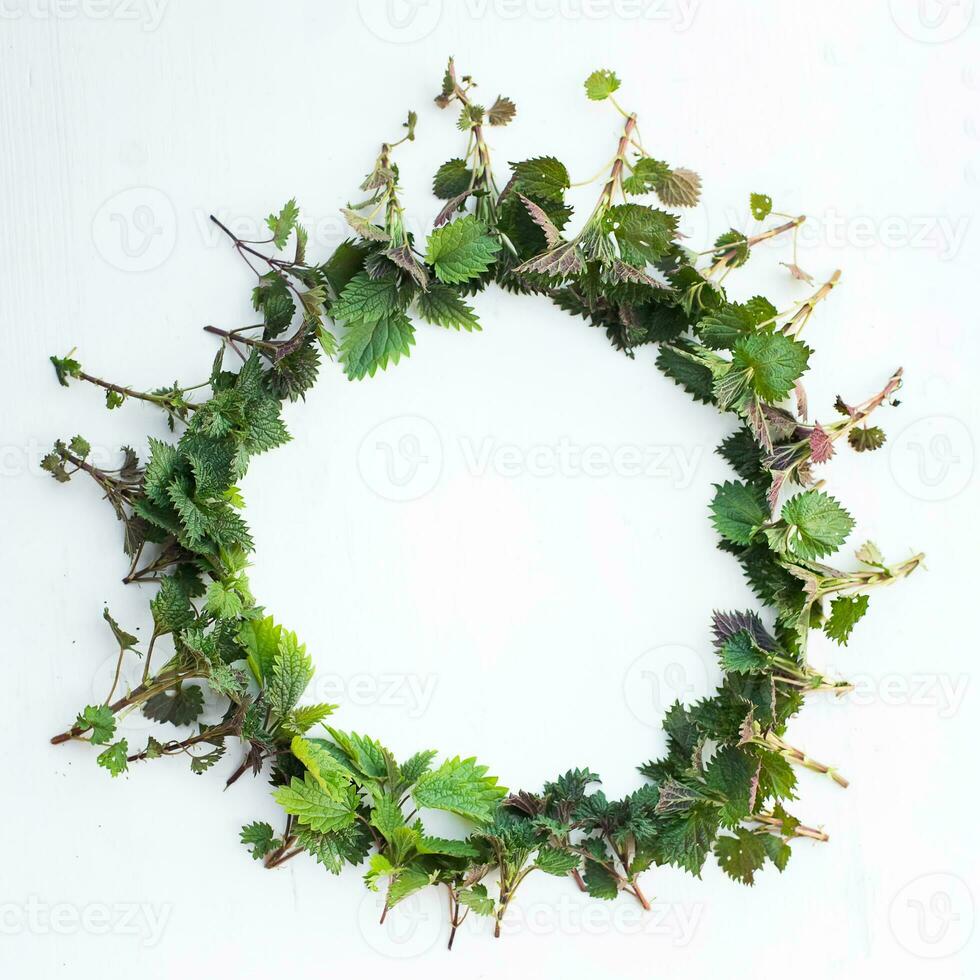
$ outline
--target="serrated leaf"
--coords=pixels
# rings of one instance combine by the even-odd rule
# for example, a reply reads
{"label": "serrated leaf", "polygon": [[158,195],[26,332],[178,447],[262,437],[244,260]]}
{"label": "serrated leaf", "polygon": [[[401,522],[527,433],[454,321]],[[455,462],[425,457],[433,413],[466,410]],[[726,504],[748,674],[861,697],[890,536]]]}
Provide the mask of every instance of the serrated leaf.
{"label": "serrated leaf", "polygon": [[330,315],[333,320],[349,323],[365,321],[373,322],[397,312],[401,307],[397,286],[393,279],[372,279],[366,272],[359,272],[351,278],[330,310]]}
{"label": "serrated leaf", "polygon": [[503,126],[508,124],[514,117],[516,113],[516,106],[512,100],[506,97],[498,96],[487,112],[487,118],[491,126]]}
{"label": "serrated leaf", "polygon": [[254,822],[242,827],[240,833],[240,841],[250,848],[253,859],[258,860],[262,859],[279,845],[271,825],[265,822]]}
{"label": "serrated leaf", "polygon": [[287,813],[297,817],[300,822],[315,831],[323,833],[337,831],[354,824],[358,799],[355,789],[351,788],[339,801],[324,790],[311,773],[307,772],[303,780],[293,777],[289,785],[279,788],[274,795],[276,800]]}
{"label": "serrated leaf", "polygon": [[463,159],[453,158],[440,166],[433,179],[433,194],[440,199],[449,200],[469,190],[472,184],[472,172]]}
{"label": "serrated leaf", "polygon": [[439,283],[433,283],[427,291],[419,295],[416,302],[417,313],[427,322],[444,327],[458,330],[463,329],[469,331],[480,330],[480,324],[473,310],[452,287]]}
{"label": "serrated leaf", "polygon": [[488,270],[501,246],[496,240],[487,234],[486,226],[472,215],[466,215],[432,232],[427,240],[426,262],[434,267],[437,277],[444,283],[453,284],[463,282],[480,275]]}
{"label": "serrated leaf", "polygon": [[758,488],[752,485],[732,481],[717,486],[715,496],[711,505],[712,521],[716,529],[725,539],[739,545],[749,545],[756,531],[767,519],[768,515],[764,497]]}
{"label": "serrated leaf", "polygon": [[593,72],[584,83],[587,96],[590,100],[601,101],[607,98],[620,88],[620,79],[611,71],[602,69]]}
{"label": "serrated leaf", "polygon": [[97,757],[97,764],[108,770],[113,778],[128,770],[128,744],[126,739],[121,739],[111,745]]}
{"label": "serrated leaf", "polygon": [[385,370],[389,363],[397,364],[402,356],[409,356],[411,347],[415,342],[413,325],[403,312],[396,311],[375,321],[367,320],[350,323],[340,345],[340,354],[347,377],[354,381],[367,375],[373,377],[379,368]]}
{"label": "serrated leaf", "polygon": [[314,673],[312,662],[304,644],[300,644],[294,632],[283,630],[280,635],[276,654],[274,655],[271,670],[266,680],[266,695],[269,706],[280,718],[286,717],[298,702]]}
{"label": "serrated leaf", "polygon": [[278,214],[270,214],[266,221],[267,225],[273,236],[273,243],[278,250],[284,248],[290,234],[296,226],[299,213],[295,197],[286,203]]}
{"label": "serrated leaf", "polygon": [[494,900],[488,896],[487,888],[481,884],[476,884],[471,887],[458,890],[456,896],[459,903],[473,911],[476,915],[487,916],[493,915],[495,906]]}
{"label": "serrated leaf", "polygon": [[853,595],[851,596],[839,596],[833,599],[831,605],[831,614],[822,628],[826,635],[841,645],[846,645],[856,624],[864,615],[868,609],[869,595]]}
{"label": "serrated leaf", "polygon": [[880,427],[874,426],[853,428],[848,434],[848,444],[858,452],[867,452],[879,449],[886,441],[886,434]]}
{"label": "serrated leaf", "polygon": [[338,801],[345,799],[351,785],[350,772],[338,762],[333,755],[316,742],[297,736],[292,738],[291,745],[292,754],[306,767],[308,773],[327,794]]}
{"label": "serrated leaf", "polygon": [[381,794],[373,802],[370,822],[386,840],[390,840],[396,831],[406,826],[406,821],[398,802],[388,794]]}
{"label": "serrated leaf", "polygon": [[203,691],[198,685],[183,684],[174,691],[164,691],[156,694],[145,702],[142,709],[143,716],[162,723],[169,723],[179,727],[191,724],[203,713],[204,707]]}
{"label": "serrated leaf", "polygon": [[490,820],[497,805],[506,792],[505,788],[497,785],[497,777],[487,775],[488,767],[477,764],[475,758],[463,759],[456,757],[445,762],[436,770],[425,773],[420,777],[412,791],[413,798],[418,806],[448,811],[479,822]]}
{"label": "serrated leaf", "polygon": [[750,196],[750,209],[753,216],[757,221],[761,221],[768,217],[772,210],[773,204],[771,197],[769,195],[758,193],[752,193]]}
{"label": "serrated leaf", "polygon": [[563,877],[579,867],[581,860],[579,856],[570,852],[547,846],[539,848],[535,861],[535,865],[539,870],[554,876]]}
{"label": "serrated leaf", "polygon": [[733,355],[733,364],[748,371],[750,384],[758,396],[765,402],[776,402],[786,397],[794,388],[797,382],[806,369],[811,351],[804,343],[781,334],[767,332],[749,335],[736,343]]}
{"label": "serrated leaf", "polygon": [[91,730],[90,741],[95,745],[108,744],[115,732],[116,722],[114,714],[108,706],[90,706],[85,707],[83,711],[77,716],[75,726],[84,731]]}
{"label": "serrated leaf", "polygon": [[822,558],[834,552],[842,545],[853,528],[854,522],[848,512],[832,497],[822,491],[813,489],[799,494],[786,501],[781,512],[781,519],[787,526],[785,541],[787,549],[798,557],[809,560]]}
{"label": "serrated leaf", "polygon": [[337,705],[327,704],[315,704],[295,707],[284,720],[281,727],[284,733],[291,736],[304,735],[313,727],[320,723],[337,709]]}
{"label": "serrated leaf", "polygon": [[656,185],[657,195],[664,204],[670,207],[695,207],[700,199],[701,187],[701,177],[696,173],[686,168],[677,168],[668,172]]}
{"label": "serrated leaf", "polygon": [[749,673],[766,669],[769,664],[769,659],[765,652],[756,645],[751,635],[746,630],[741,630],[725,640],[719,648],[719,657],[722,667],[726,672]]}
{"label": "serrated leaf", "polygon": [[749,885],[753,885],[755,873],[764,865],[767,854],[766,848],[759,835],[740,827],[734,836],[723,835],[719,837],[715,844],[715,853],[722,870],[734,880]]}
{"label": "serrated leaf", "polygon": [[379,742],[365,735],[361,735],[355,732],[346,733],[333,728],[328,728],[329,733],[349,761],[362,776],[369,779],[384,779],[388,773],[388,761],[390,754]]}
{"label": "serrated leaf", "polygon": [[564,192],[570,185],[570,178],[564,165],[554,157],[538,157],[511,164],[513,177],[513,187],[529,198],[539,202],[551,202],[559,204],[563,201]]}
{"label": "serrated leaf", "polygon": [[384,229],[374,224],[357,212],[349,208],[340,208],[341,212],[344,216],[349,226],[364,240],[379,242],[389,242],[390,237]]}

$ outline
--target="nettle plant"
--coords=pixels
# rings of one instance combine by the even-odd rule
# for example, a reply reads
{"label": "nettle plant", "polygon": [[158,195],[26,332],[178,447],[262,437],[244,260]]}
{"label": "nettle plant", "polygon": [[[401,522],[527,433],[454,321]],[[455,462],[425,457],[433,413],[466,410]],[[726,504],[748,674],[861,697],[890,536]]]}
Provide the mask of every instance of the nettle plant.
{"label": "nettle plant", "polygon": [[[252,298],[260,322],[228,331],[207,327],[223,341],[206,381],[141,391],[93,377],[73,355],[52,358],[61,385],[81,380],[102,388],[110,410],[136,398],[164,411],[175,440],[150,439],[144,462],[127,446],[115,471],[94,465],[85,438],[57,443],[43,465],[59,482],[83,471],[95,480],[122,524],[128,583],[155,585],[150,638],[143,644],[105,612],[119,655],[114,684],[102,704],[88,705],[54,742],[85,741],[98,748],[97,762],[115,777],[139,761],[182,754],[200,774],[219,761],[231,741],[244,752],[228,783],[247,773],[267,774],[285,816],[279,827],[254,821],[240,832],[253,857],[272,869],[305,852],[335,875],[346,865],[364,866],[367,887],[383,892],[384,913],[429,885],[448,892],[450,941],[469,913],[492,919],[495,935],[520,884],[534,871],[567,878],[594,898],[612,900],[625,893],[649,908],[639,877],[653,866],[674,865],[698,876],[711,853],[729,877],[749,885],[767,861],[784,870],[794,838],[828,839],[791,814],[800,766],[847,784],[839,774],[787,741],[787,725],[811,694],[847,691],[847,682],[824,676],[807,662],[807,639],[814,629],[843,645],[867,610],[869,590],[905,577],[921,563],[921,554],[892,565],[868,542],[845,571],[822,563],[843,546],[855,522],[816,475],[844,441],[860,453],[878,449],[886,437],[868,418],[900,388],[901,370],[864,402],[836,401],[834,422],[810,423],[802,380],[812,351],[801,337],[809,317],[838,281],[838,273],[784,311],[760,295],[739,302],[728,297],[725,282],[761,241],[793,234],[793,278],[813,282],[795,261],[795,235],[804,218],[778,214],[765,194],[750,196],[754,221],[780,220],[753,233],[727,230],[706,251],[694,252],[680,240],[676,210],[697,204],[701,181],[693,171],[671,166],[645,150],[635,114],[619,107],[615,74],[598,70],[584,83],[589,100],[608,102],[622,117],[622,130],[592,212],[572,231],[568,170],[551,155],[514,162],[502,187],[494,175],[486,128],[510,124],[516,105],[500,96],[488,108],[474,101],[475,82],[449,64],[436,104],[455,113],[467,148],[436,171],[433,192],[445,202],[424,244],[405,227],[395,150],[415,137],[417,116],[410,113],[401,140],[384,145],[361,187],[362,198],[342,210],[354,234],[323,261],[312,259],[294,200],[269,217],[266,241],[245,241],[220,225],[256,277]],[[336,706],[302,702],[314,665],[303,643],[255,602],[246,573],[253,547],[238,486],[253,458],[289,440],[281,410],[315,384],[323,359],[338,359],[349,379],[368,377],[409,355],[419,323],[468,332],[481,328],[467,298],[495,282],[511,292],[539,294],[604,330],[612,344],[631,358],[645,345],[658,345],[657,367],[695,399],[729,416],[733,430],[718,449],[735,476],[717,487],[710,511],[723,550],[736,557],[763,609],[714,613],[714,642],[725,680],[696,704],[675,703],[665,715],[667,755],[638,766],[645,782],[622,800],[607,799],[589,768],[571,770],[534,791],[509,792],[473,758],[424,751],[398,756],[373,738],[326,725]],[[135,709],[164,726],[160,735],[135,746],[117,732],[118,718]],[[445,810],[466,822],[464,835],[448,840],[426,830],[425,814]],[[204,685],[228,701],[218,724],[202,723]],[[142,658],[142,680],[130,690],[119,690],[124,660]]]}

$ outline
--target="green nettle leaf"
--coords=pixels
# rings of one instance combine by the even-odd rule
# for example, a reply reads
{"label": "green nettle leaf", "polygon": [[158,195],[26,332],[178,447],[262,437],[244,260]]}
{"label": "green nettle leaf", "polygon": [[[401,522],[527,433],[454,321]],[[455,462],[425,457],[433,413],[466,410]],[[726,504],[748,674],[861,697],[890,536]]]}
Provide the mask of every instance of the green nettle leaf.
{"label": "green nettle leaf", "polygon": [[351,783],[350,772],[335,757],[320,744],[297,736],[292,739],[291,750],[294,756],[307,768],[308,772],[323,790],[338,801],[346,799]]}
{"label": "green nettle leaf", "polygon": [[312,728],[321,723],[337,709],[337,705],[327,704],[317,704],[313,705],[295,707],[283,721],[282,726],[285,733],[291,735],[304,735]]}
{"label": "green nettle leaf", "polygon": [[108,770],[113,778],[128,770],[128,744],[126,739],[121,739],[111,745],[97,757],[97,764]]}
{"label": "green nettle leaf", "polygon": [[769,195],[758,193],[752,193],[750,196],[750,209],[753,216],[756,220],[761,221],[768,217],[772,210],[773,204],[771,197]]}
{"label": "green nettle leaf", "polygon": [[70,355],[60,358],[52,355],[49,359],[55,369],[57,378],[60,384],[65,387],[69,386],[69,378],[78,378],[82,372],[81,364]]}
{"label": "green nettle leaf", "polygon": [[276,800],[286,813],[296,816],[299,821],[313,830],[321,833],[337,831],[352,825],[355,821],[358,802],[356,791],[352,788],[339,800],[327,793],[309,771],[303,780],[293,777],[289,785],[282,787],[274,794]]}
{"label": "green nettle leaf", "polygon": [[491,818],[496,805],[506,792],[506,788],[497,785],[497,777],[487,776],[488,768],[477,764],[475,758],[461,759],[457,757],[444,762],[437,770],[428,772],[419,778],[412,792],[413,798],[418,806],[449,811],[476,821],[487,821]]}
{"label": "green nettle leaf", "polygon": [[388,889],[387,898],[389,906],[393,906],[412,894],[428,886],[432,881],[430,874],[421,868],[407,868],[396,875],[392,880]]}
{"label": "green nettle leaf", "polygon": [[373,377],[378,369],[385,370],[389,363],[397,364],[402,356],[409,356],[411,347],[415,344],[415,328],[403,312],[398,311],[374,321],[365,320],[348,324],[348,329],[340,344],[341,358],[348,378],[354,380],[368,376]]}
{"label": "green nettle leaf", "polygon": [[133,650],[136,646],[138,642],[136,637],[122,629],[110,613],[107,606],[103,612],[103,618],[108,624],[121,650]]}
{"label": "green nettle leaf", "polygon": [[616,238],[623,261],[641,268],[647,263],[654,263],[661,259],[669,248],[677,227],[677,216],[638,204],[628,203],[608,208],[605,220],[607,228]]}
{"label": "green nettle leaf", "polygon": [[270,824],[263,822],[254,822],[241,828],[240,835],[241,842],[250,848],[253,858],[259,861],[281,844],[275,838],[274,831]]}
{"label": "green nettle leaf", "polygon": [[399,311],[401,307],[396,283],[392,278],[373,279],[366,273],[358,273],[346,285],[338,300],[331,306],[330,315],[334,320],[348,323],[366,321],[375,321]]}
{"label": "green nettle leaf", "polygon": [[466,215],[432,232],[427,241],[426,262],[433,266],[437,276],[443,283],[456,284],[477,277],[488,270],[501,246],[499,242],[487,234],[486,226],[473,215]]}
{"label": "green nettle leaf", "polygon": [[809,560],[822,558],[834,552],[844,543],[854,525],[853,517],[834,499],[822,491],[813,489],[797,495],[785,502],[780,517],[787,527],[785,538],[787,550],[798,557]]}
{"label": "green nettle leaf", "polygon": [[406,826],[406,821],[397,800],[386,793],[374,800],[371,818],[371,823],[379,832],[382,836],[389,840],[393,837],[396,831]]}
{"label": "green nettle leaf", "polygon": [[437,171],[433,180],[433,194],[440,199],[449,200],[462,194],[471,187],[473,177],[472,172],[463,159],[454,158],[441,165]]}
{"label": "green nettle leaf", "polygon": [[806,369],[811,351],[805,344],[781,334],[773,333],[751,334],[738,342],[734,347],[733,364],[747,371],[750,383],[756,394],[765,402],[775,402],[784,398],[791,392]]}
{"label": "green nettle leaf", "polygon": [[276,624],[270,615],[261,619],[248,620],[243,623],[239,632],[239,638],[247,650],[247,662],[257,682],[263,686],[272,675],[272,669],[279,652],[279,645],[282,634],[282,627]]}
{"label": "green nettle leaf", "polygon": [[708,788],[718,794],[720,805],[720,817],[724,826],[733,827],[750,815],[755,799],[758,762],[746,752],[734,746],[728,746],[718,750],[707,767],[705,778]]}
{"label": "green nettle leaf", "polygon": [[235,619],[239,617],[244,609],[243,598],[235,588],[219,581],[214,581],[209,586],[205,598],[205,607],[217,617],[228,619]]}
{"label": "green nettle leaf", "polygon": [[824,624],[823,629],[826,635],[841,645],[846,645],[849,639],[854,627],[867,611],[869,603],[869,595],[856,595],[852,596],[838,596],[831,601],[831,614]]}
{"label": "green nettle leaf", "polygon": [[561,877],[565,876],[579,867],[581,859],[577,854],[551,847],[541,847],[538,852],[535,861],[536,867],[545,873]]}
{"label": "green nettle leaf", "polygon": [[195,616],[188,597],[175,576],[167,576],[161,580],[159,591],[150,604],[153,616],[155,633],[159,635],[178,632],[193,623]]}
{"label": "green nettle leaf", "polygon": [[617,898],[619,893],[619,882],[607,866],[586,858],[583,878],[588,893],[591,897],[604,900],[613,900]]}
{"label": "green nettle leaf", "polygon": [[278,214],[270,214],[266,223],[273,236],[273,244],[279,249],[284,248],[289,236],[296,226],[299,213],[295,198],[286,203]]}
{"label": "green nettle leaf", "polygon": [[515,185],[522,194],[535,201],[559,204],[563,201],[564,191],[570,187],[570,178],[564,165],[557,159],[551,156],[534,158],[524,161],[511,164]]}
{"label": "green nettle leaf", "polygon": [[143,713],[146,717],[161,723],[169,723],[179,727],[191,724],[203,713],[204,707],[203,691],[198,685],[183,684],[174,690],[161,692],[148,699],[143,706]]}
{"label": "green nettle leaf", "polygon": [[410,785],[416,782],[424,773],[429,771],[432,762],[438,753],[434,750],[427,750],[415,754],[399,766],[403,779]]}
{"label": "green nettle leaf", "polygon": [[305,690],[314,673],[312,661],[306,650],[305,644],[300,644],[295,633],[283,630],[281,634],[277,651],[272,664],[271,675],[268,679],[266,691],[269,705],[280,717],[285,717],[294,707]]}
{"label": "green nettle leaf", "polygon": [[333,728],[328,728],[329,734],[357,772],[365,779],[384,779],[388,774],[390,753],[377,741],[369,737],[354,732],[346,733]]}
{"label": "green nettle leaf", "polygon": [[609,70],[596,70],[584,82],[588,99],[599,101],[606,99],[619,89],[621,83],[617,76]]}
{"label": "green nettle leaf", "polygon": [[716,260],[724,260],[729,268],[739,268],[747,262],[750,255],[750,246],[747,238],[742,232],[732,229],[717,238],[714,244],[716,251],[714,256]]}
{"label": "green nettle leaf", "polygon": [[640,195],[655,191],[659,185],[670,172],[670,168],[663,162],[647,157],[640,157],[631,167],[631,174],[623,180],[623,189],[627,194]]}
{"label": "green nettle leaf", "polygon": [[108,744],[115,732],[116,726],[115,717],[109,706],[88,706],[78,715],[75,725],[84,731],[91,729],[90,741],[94,744]]}
{"label": "green nettle leaf", "polygon": [[730,877],[744,884],[753,885],[755,873],[763,866],[767,856],[766,848],[759,835],[740,827],[734,837],[725,835],[719,837],[715,845],[715,853],[722,870]]}
{"label": "green nettle leaf", "polygon": [[417,300],[417,311],[424,321],[443,327],[471,331],[481,329],[474,310],[465,303],[456,291],[450,287],[434,282],[425,293],[420,294]]}
{"label": "green nettle leaf", "polygon": [[768,519],[768,514],[763,493],[754,485],[732,481],[717,486],[715,496],[711,506],[712,521],[716,529],[726,540],[739,545],[746,545],[750,544],[756,532]]}
{"label": "green nettle leaf", "polygon": [[478,884],[468,888],[461,889],[457,893],[457,899],[459,903],[470,909],[477,915],[486,916],[494,915],[495,902],[488,894],[486,886]]}
{"label": "green nettle leaf", "polygon": [[848,444],[858,452],[867,452],[879,449],[886,442],[886,433],[878,426],[865,426],[852,429],[848,434]]}
{"label": "green nettle leaf", "polygon": [[747,630],[741,630],[724,641],[719,650],[719,656],[723,668],[726,672],[747,673],[763,670],[769,665],[769,658],[765,651],[759,648]]}

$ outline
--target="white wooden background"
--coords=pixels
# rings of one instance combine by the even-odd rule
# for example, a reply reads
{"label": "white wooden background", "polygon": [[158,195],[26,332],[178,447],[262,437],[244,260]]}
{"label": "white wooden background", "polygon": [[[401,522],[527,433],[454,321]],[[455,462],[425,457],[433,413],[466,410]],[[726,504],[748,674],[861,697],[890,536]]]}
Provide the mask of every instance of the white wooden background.
{"label": "white wooden background", "polygon": [[[976,686],[976,393],[980,50],[972,0],[792,3],[700,0],[462,0],[260,3],[255,0],[1,0],[0,43],[3,576],[0,970],[5,977],[320,977],[358,968],[414,976],[715,976],[964,977],[977,975]],[[623,77],[622,102],[639,111],[645,142],[667,160],[702,172],[706,203],[686,220],[696,244],[747,218],[748,191],[769,192],[780,210],[809,212],[799,260],[817,276],[842,267],[842,285],[812,320],[811,407],[824,419],[835,394],[861,399],[901,363],[908,373],[901,406],[883,417],[890,443],[868,459],[841,452],[826,475],[870,535],[897,559],[924,548],[930,571],[877,596],[846,654],[817,642],[814,656],[859,680],[859,694],[840,702],[813,700],[790,731],[799,745],[845,770],[851,789],[803,776],[799,816],[830,831],[829,845],[799,845],[785,874],[768,871],[752,890],[733,885],[711,863],[700,882],[668,868],[646,876],[658,911],[642,921],[626,903],[586,903],[561,880],[529,879],[507,936],[498,943],[467,928],[447,956],[440,896],[427,895],[377,929],[375,905],[351,870],[338,880],[302,859],[266,874],[236,841],[240,824],[277,815],[262,779],[220,792],[236,753],[205,777],[165,760],[112,782],[82,746],[50,747],[46,739],[104,691],[112,648],[100,613],[105,602],[127,628],[145,623],[146,594],[122,587],[117,525],[91,485],[58,486],[36,468],[52,439],[82,431],[102,454],[163,429],[139,404],[108,415],[94,390],[58,388],[46,356],[73,348],[92,371],[139,387],[200,378],[215,350],[201,326],[247,323],[250,278],[205,218],[211,210],[246,230],[295,194],[323,255],[344,234],[337,211],[410,107],[419,110],[419,140],[399,155],[411,224],[421,231],[438,207],[428,188],[435,166],[461,149],[453,121],[431,104],[448,53],[493,97],[500,91],[518,102],[517,122],[492,136],[499,162],[555,152],[581,180],[609,157],[618,124],[609,109],[585,102],[580,82],[594,67],[613,67]],[[613,795],[637,785],[632,767],[660,751],[659,714],[675,693],[697,696],[718,676],[709,652],[709,611],[751,601],[734,563],[716,551],[705,508],[725,468],[712,451],[725,428],[656,373],[648,349],[627,361],[597,332],[538,301],[488,292],[475,301],[487,329],[474,337],[422,328],[410,360],[370,382],[351,384],[332,366],[306,403],[287,410],[294,443],[257,463],[244,486],[259,550],[252,580],[259,597],[307,642],[319,666],[315,695],[342,702],[338,724],[380,736],[402,755],[426,746],[480,756],[512,787],[533,787],[573,764],[599,769]],[[731,287],[737,297],[764,290],[783,304],[803,293],[776,264],[790,257],[785,243],[763,249]]]}

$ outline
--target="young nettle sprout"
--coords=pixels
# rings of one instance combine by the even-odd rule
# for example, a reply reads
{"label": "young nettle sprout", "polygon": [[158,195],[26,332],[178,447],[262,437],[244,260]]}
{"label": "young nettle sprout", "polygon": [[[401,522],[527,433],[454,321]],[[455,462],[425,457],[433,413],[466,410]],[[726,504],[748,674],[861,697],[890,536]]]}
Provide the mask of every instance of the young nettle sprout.
{"label": "young nettle sprout", "polygon": [[[506,165],[493,162],[489,134],[516,118],[511,99],[477,100],[476,83],[449,62],[435,103],[456,113],[460,152],[436,170],[432,190],[442,203],[424,242],[408,228],[397,159],[415,145],[419,117],[410,111],[399,139],[383,143],[357,195],[342,210],[352,234],[326,258],[314,256],[295,199],[267,217],[268,237],[246,241],[216,219],[251,277],[254,324],[204,328],[222,344],[203,382],[141,389],[89,375],[72,353],[51,359],[61,385],[85,382],[101,389],[111,410],[137,401],[164,412],[174,438],[148,440],[141,457],[125,446],[115,469],[97,465],[83,436],[57,442],[41,466],[61,483],[80,473],[92,478],[124,527],[125,582],[153,587],[145,640],[103,611],[117,662],[105,700],[84,707],[53,743],[90,742],[103,769],[118,777],[137,761],[184,755],[196,774],[211,768],[231,749],[238,756],[226,785],[250,772],[270,780],[283,817],[278,829],[261,820],[242,828],[241,840],[267,869],[306,853],[333,874],[357,865],[385,920],[407,898],[431,886],[444,893],[449,947],[464,923],[483,917],[498,936],[516,894],[541,871],[601,900],[631,900],[650,908],[644,874],[668,864],[699,876],[710,855],[732,879],[749,885],[767,862],[783,871],[796,838],[825,842],[829,835],[792,815],[805,771],[848,785],[838,770],[791,743],[786,729],[807,699],[850,690],[847,680],[827,676],[807,660],[812,634],[846,645],[868,608],[871,589],[903,579],[923,563],[921,554],[890,562],[869,542],[839,568],[828,565],[850,537],[855,520],[821,480],[845,443],[861,454],[881,448],[886,436],[870,416],[895,400],[903,372],[895,371],[877,394],[853,405],[840,398],[811,422],[803,380],[813,354],[803,335],[810,318],[839,282],[836,270],[818,288],[797,261],[796,236],[805,217],[775,211],[769,195],[751,194],[752,229],[729,229],[699,252],[680,238],[678,211],[698,204],[701,181],[693,171],[665,163],[643,142],[638,114],[619,105],[620,80],[609,70],[596,71],[585,81],[586,97],[618,115],[618,130],[607,135],[596,112],[599,170],[595,204],[580,222],[565,198],[573,183],[561,161],[545,154]],[[410,356],[419,329],[480,330],[469,296],[493,284],[517,293],[538,294],[604,331],[615,348],[638,360],[656,345],[655,366],[699,402],[716,407],[732,424],[719,450],[737,477],[718,485],[709,511],[722,548],[737,559],[762,608],[713,613],[714,649],[724,679],[695,703],[674,703],[663,717],[666,752],[638,767],[644,782],[620,800],[606,798],[599,776],[585,768],[570,770],[533,791],[509,791],[475,758],[426,750],[399,755],[371,736],[326,726],[338,706],[303,701],[315,668],[306,646],[258,603],[247,576],[253,545],[240,486],[253,458],[288,441],[282,404],[302,399],[334,357],[350,380],[369,378]],[[730,297],[727,290],[758,244],[793,235],[787,285],[803,292],[781,310],[764,296]],[[132,744],[125,718],[136,710],[162,727],[143,744]],[[450,839],[433,833],[432,810],[454,814],[462,830]],[[218,722],[202,721],[207,691],[226,707]],[[140,680],[126,684],[131,661]]]}

